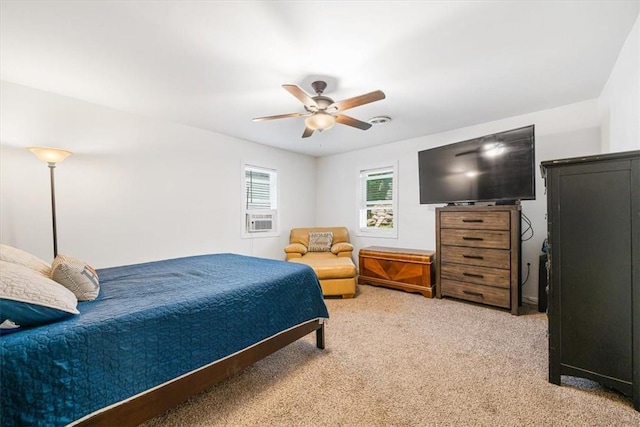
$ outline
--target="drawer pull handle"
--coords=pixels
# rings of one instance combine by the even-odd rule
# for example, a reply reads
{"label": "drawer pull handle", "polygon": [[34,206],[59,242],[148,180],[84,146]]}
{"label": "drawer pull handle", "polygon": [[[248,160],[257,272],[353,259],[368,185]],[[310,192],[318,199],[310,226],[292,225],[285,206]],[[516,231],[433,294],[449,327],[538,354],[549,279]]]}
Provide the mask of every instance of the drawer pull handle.
{"label": "drawer pull handle", "polygon": [[462,222],[469,223],[480,223],[485,222],[481,219],[463,219]]}
{"label": "drawer pull handle", "polygon": [[479,292],[475,292],[466,290],[463,290],[463,293],[466,294],[474,296],[483,297],[483,294]]}
{"label": "drawer pull handle", "polygon": [[463,240],[480,241],[484,240],[483,238],[479,237],[474,237],[462,236]]}
{"label": "drawer pull handle", "polygon": [[479,274],[475,274],[471,273],[463,272],[463,275],[469,277],[483,278],[484,276]]}
{"label": "drawer pull handle", "polygon": [[464,258],[473,259],[483,260],[484,258],[483,256],[469,255],[464,255],[463,253],[463,256]]}

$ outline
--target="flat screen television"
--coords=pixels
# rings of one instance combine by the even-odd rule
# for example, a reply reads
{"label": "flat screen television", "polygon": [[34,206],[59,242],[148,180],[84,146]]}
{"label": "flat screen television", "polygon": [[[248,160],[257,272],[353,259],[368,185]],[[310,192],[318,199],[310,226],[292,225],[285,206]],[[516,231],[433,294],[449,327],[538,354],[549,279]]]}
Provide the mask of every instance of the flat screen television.
{"label": "flat screen television", "polygon": [[420,204],[466,204],[478,202],[495,202],[499,204],[512,204],[521,200],[535,200],[535,160],[534,149],[535,142],[534,125],[524,127],[418,152]]}

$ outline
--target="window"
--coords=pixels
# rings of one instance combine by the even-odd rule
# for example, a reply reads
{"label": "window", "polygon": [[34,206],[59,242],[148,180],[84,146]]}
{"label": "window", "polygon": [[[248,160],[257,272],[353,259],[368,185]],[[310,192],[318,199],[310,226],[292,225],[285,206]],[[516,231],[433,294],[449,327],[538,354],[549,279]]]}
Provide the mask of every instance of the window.
{"label": "window", "polygon": [[360,204],[359,227],[361,234],[370,235],[374,235],[380,237],[397,237],[397,196],[395,174],[395,165],[382,168],[365,170],[360,171]]}
{"label": "window", "polygon": [[243,192],[243,228],[245,236],[271,236],[276,235],[277,227],[277,172],[273,170],[245,164],[244,169]]}

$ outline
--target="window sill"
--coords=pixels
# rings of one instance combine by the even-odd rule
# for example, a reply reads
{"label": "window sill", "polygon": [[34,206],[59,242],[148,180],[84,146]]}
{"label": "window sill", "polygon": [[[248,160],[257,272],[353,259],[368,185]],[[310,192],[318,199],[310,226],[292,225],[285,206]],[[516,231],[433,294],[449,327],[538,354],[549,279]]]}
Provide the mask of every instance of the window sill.
{"label": "window sill", "polygon": [[398,238],[397,233],[397,229],[387,231],[387,230],[381,231],[383,230],[364,230],[360,229],[356,232],[356,236],[360,237],[379,238],[383,238],[396,239]]}
{"label": "window sill", "polygon": [[280,237],[280,232],[261,232],[251,233],[243,232],[241,238],[245,239],[260,238]]}

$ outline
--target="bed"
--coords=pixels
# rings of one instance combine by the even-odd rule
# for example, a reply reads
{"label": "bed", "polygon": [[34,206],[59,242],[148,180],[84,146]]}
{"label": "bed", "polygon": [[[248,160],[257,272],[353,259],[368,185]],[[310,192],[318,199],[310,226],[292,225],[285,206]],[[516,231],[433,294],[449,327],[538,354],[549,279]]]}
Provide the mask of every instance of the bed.
{"label": "bed", "polygon": [[96,300],[77,303],[78,314],[58,322],[26,329],[0,337],[1,371],[1,425],[136,425],[159,414],[294,341],[315,331],[317,348],[324,348],[324,320],[329,317],[316,275],[309,266],[234,254],[214,254],[167,260],[98,270],[101,291]]}

